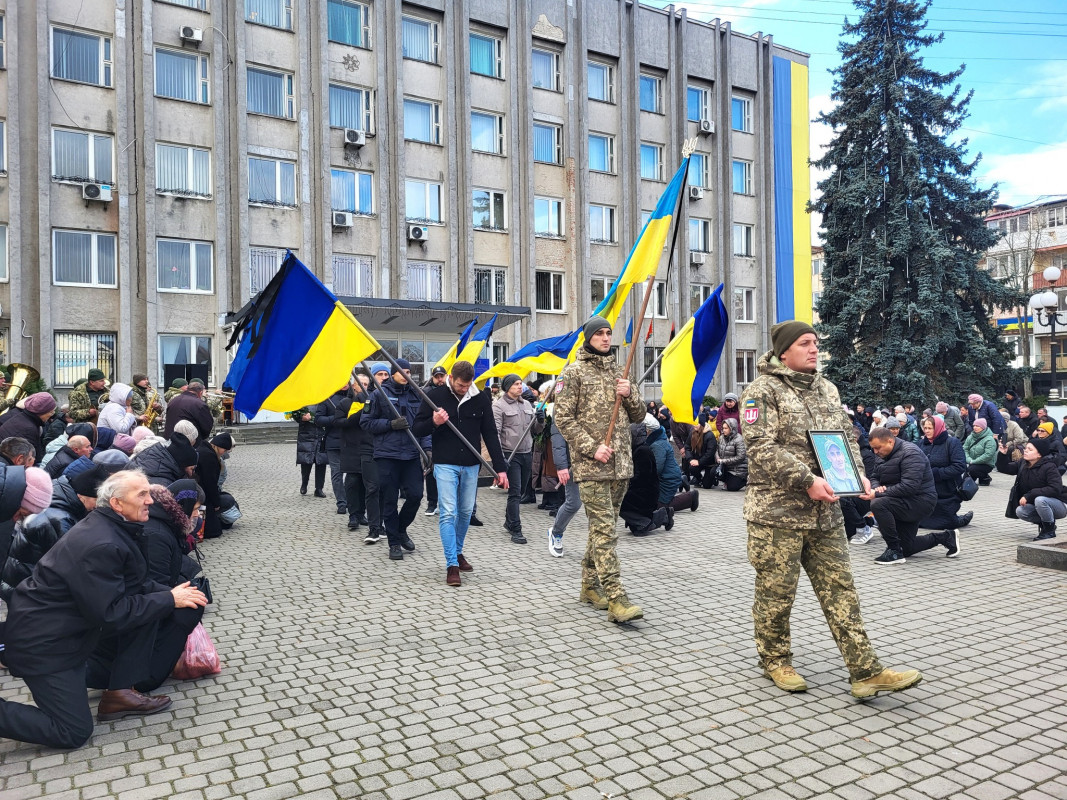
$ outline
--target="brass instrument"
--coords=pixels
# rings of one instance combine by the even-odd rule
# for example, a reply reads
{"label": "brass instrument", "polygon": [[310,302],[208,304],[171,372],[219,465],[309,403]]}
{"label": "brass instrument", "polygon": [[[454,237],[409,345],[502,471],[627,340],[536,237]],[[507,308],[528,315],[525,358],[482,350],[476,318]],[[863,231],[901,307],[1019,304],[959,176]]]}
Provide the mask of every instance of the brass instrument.
{"label": "brass instrument", "polygon": [[28,365],[19,363],[14,363],[10,365],[12,369],[12,376],[4,395],[9,405],[13,405],[23,398],[27,392],[27,385],[40,379],[40,373],[34,368]]}
{"label": "brass instrument", "polygon": [[158,393],[156,389],[152,387],[151,394],[147,397],[145,419],[142,425],[151,428],[159,412],[153,408],[157,403],[158,397]]}

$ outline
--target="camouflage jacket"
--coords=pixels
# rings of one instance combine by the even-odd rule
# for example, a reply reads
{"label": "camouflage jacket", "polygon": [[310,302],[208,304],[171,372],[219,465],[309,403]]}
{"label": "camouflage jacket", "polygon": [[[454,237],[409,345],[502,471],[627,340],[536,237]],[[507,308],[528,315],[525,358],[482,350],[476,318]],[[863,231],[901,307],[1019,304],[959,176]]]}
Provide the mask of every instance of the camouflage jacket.
{"label": "camouflage jacket", "polygon": [[181,390],[172,387],[167,389],[163,396],[164,402],[168,403],[176,396],[181,393]]}
{"label": "camouflage jacket", "polygon": [[842,527],[843,519],[839,504],[811,500],[806,491],[820,473],[807,430],[843,431],[858,468],[862,472],[862,460],[852,432],[853,427],[842,408],[837,388],[818,373],[810,374],[792,371],[768,351],[758,361],[758,376],[745,390],[741,399],[741,431],[747,447],[748,483],[743,512],[746,520],[769,526],[791,529],[828,529]]}
{"label": "camouflage jacket", "polygon": [[71,391],[68,398],[69,408],[69,415],[74,422],[95,422],[97,416],[89,412],[96,407],[91,401],[85,384],[83,383]]}
{"label": "camouflage jacket", "polygon": [[610,445],[616,451],[605,465],[593,458],[607,431],[614,403],[616,379],[624,376],[613,355],[595,355],[583,349],[578,352],[576,361],[565,368],[557,385],[553,421],[570,448],[571,468],[576,481],[628,480],[634,474],[629,423],[644,420],[645,408],[634,386],[629,397],[622,398],[620,412]]}

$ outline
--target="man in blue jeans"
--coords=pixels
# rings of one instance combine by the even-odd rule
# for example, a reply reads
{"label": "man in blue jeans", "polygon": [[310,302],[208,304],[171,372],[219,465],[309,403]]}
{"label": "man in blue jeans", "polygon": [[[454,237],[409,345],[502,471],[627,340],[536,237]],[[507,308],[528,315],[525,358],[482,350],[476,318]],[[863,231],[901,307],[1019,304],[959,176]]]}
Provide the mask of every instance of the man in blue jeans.
{"label": "man in blue jeans", "polygon": [[474,367],[469,361],[456,361],[445,384],[429,388],[426,395],[439,410],[433,411],[428,403],[423,402],[411,430],[418,437],[431,435],[434,458],[434,473],[438,487],[439,528],[447,567],[446,585],[457,587],[461,585],[460,572],[472,572],[474,567],[463,556],[464,542],[475,503],[480,462],[446,423],[450,420],[468,442],[479,452],[483,438],[501,488],[508,488],[507,465],[499,442],[489,394],[479,390],[474,384]]}

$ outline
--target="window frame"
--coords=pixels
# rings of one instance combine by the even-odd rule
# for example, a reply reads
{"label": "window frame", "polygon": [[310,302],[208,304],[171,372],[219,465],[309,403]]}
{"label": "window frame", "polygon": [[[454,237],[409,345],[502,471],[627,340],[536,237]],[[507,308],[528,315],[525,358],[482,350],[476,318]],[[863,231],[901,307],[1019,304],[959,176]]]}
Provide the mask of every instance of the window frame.
{"label": "window frame", "polygon": [[[254,295],[263,289],[280,269],[285,257],[286,249],[275,247],[249,244],[247,252],[247,264],[250,294]],[[253,281],[253,257],[262,258],[268,255],[273,256],[275,260],[273,270],[269,276],[261,275],[262,285]]]}
{"label": "window frame", "polygon": [[[710,176],[709,171],[709,161],[708,154],[704,153],[692,153],[690,157],[690,164],[688,177],[688,184],[691,186],[696,186],[700,188],[709,189]],[[695,172],[694,167],[694,158],[699,158],[702,167],[699,171],[699,183],[693,180]]]}
{"label": "window frame", "polygon": [[158,2],[162,2],[167,4],[207,13],[209,13],[207,6],[207,0],[155,0]]}
{"label": "window frame", "polygon": [[[210,241],[173,238],[156,236],[156,289],[157,293],[208,295],[214,294],[215,290],[214,277],[214,243]],[[159,245],[164,242],[177,243],[188,245],[189,261],[190,288],[166,288],[160,286],[159,273]],[[210,263],[208,268],[210,289],[200,289],[194,288],[199,281],[200,276],[195,252],[198,246],[207,245],[209,249]]]}
{"label": "window frame", "polygon": [[[756,351],[747,349],[737,349],[735,352],[735,385],[740,388],[746,386],[756,379]],[[747,376],[748,380],[744,380]]]}
{"label": "window frame", "polygon": [[[87,183],[99,183],[113,186],[116,167],[115,158],[114,138],[113,134],[85,129],[71,129],[53,125],[50,130],[51,160],[51,182],[80,185]],[[92,174],[84,177],[74,176],[61,176],[56,173],[56,132],[80,135],[85,135],[87,142],[87,160],[90,173],[95,173],[96,165],[96,137],[106,137],[109,141],[112,176],[106,179],[98,177]],[[6,120],[0,120],[0,171],[6,171]]]}
{"label": "window frame", "polygon": [[[372,89],[365,87],[333,82],[328,82],[327,87],[327,108],[329,125],[331,129],[347,129],[360,130],[369,136],[374,135],[374,98]],[[358,92],[361,97],[360,125],[354,127],[346,124],[334,124],[332,109],[330,103],[330,92],[333,88],[345,92]]]}
{"label": "window frame", "polygon": [[[587,57],[586,72],[587,94],[587,99],[592,101],[605,103],[614,105],[616,103],[615,96],[615,65]],[[594,97],[590,94],[589,89],[593,84],[589,75],[589,68],[596,67],[604,70],[604,80],[605,98]]]}
{"label": "window frame", "polygon": [[669,318],[670,308],[669,296],[667,284],[666,280],[655,280],[653,287],[653,291],[644,319],[665,319]]}
{"label": "window frame", "polygon": [[[403,98],[404,118],[404,142],[416,142],[436,146],[441,146],[441,102],[419,98],[406,96]],[[408,135],[407,124],[407,109],[408,103],[430,107],[429,133],[430,139],[423,139],[413,138]]]}
{"label": "window frame", "polygon": [[[478,187],[472,187],[472,228],[477,231],[507,232],[507,213],[506,192],[502,190]],[[475,193],[484,193],[488,195],[488,203],[489,225],[484,226],[476,224],[474,216],[478,213],[474,209],[474,197]],[[493,201],[499,196],[503,220],[494,220],[496,203]],[[500,221],[499,225],[492,224]]]}
{"label": "window frame", "polygon": [[[617,174],[616,168],[615,149],[615,136],[610,134],[595,132],[589,132],[587,138],[587,146],[590,154],[589,169],[591,172],[595,172],[603,174]],[[594,138],[604,140],[604,147],[606,162],[605,169],[600,169],[592,165],[592,141]]]}
{"label": "window frame", "polygon": [[[710,120],[711,96],[711,92],[709,88],[689,84],[686,91],[687,109],[687,121],[697,123]],[[689,107],[690,93],[699,93],[700,116],[696,119],[691,116]]]}
{"label": "window frame", "polygon": [[[190,145],[160,141],[156,140],[156,160],[155,193],[162,196],[174,196],[192,199],[209,200],[213,198],[213,183],[211,150]],[[207,152],[208,160],[208,166],[207,173],[208,185],[206,193],[200,193],[192,190],[184,191],[173,189],[164,189],[159,186],[159,146],[182,148],[188,151],[186,157],[186,178],[189,186],[193,186],[195,181],[194,152]]]}
{"label": "window frame", "polygon": [[[113,378],[116,370],[118,335],[117,331],[67,330],[54,330],[52,339],[53,349],[53,378],[52,385],[57,388],[61,387],[65,388],[72,387],[79,378],[84,376],[88,368],[98,368],[103,369],[100,362],[96,357],[101,346],[101,337],[110,337],[110,343],[103,343],[105,347],[110,345],[112,360],[104,374]],[[73,365],[66,369],[75,370],[78,377],[70,376],[74,379],[69,383],[61,382],[58,375],[58,366],[56,358],[60,351],[56,339],[60,336],[83,336],[92,338],[90,363]]]}
{"label": "window frame", "polygon": [[[639,172],[641,180],[649,180],[657,182],[664,182],[664,146],[650,142],[640,142],[639,147]],[[656,158],[656,177],[649,177],[644,174],[644,156],[645,148],[651,148]]]}
{"label": "window frame", "polygon": [[[246,160],[247,175],[249,196],[248,200],[249,206],[276,208],[298,208],[297,193],[298,166],[297,162],[253,153],[246,153]],[[272,201],[251,198],[252,182],[251,176],[252,168],[251,162],[253,159],[258,161],[273,162],[275,175],[275,195],[277,199]],[[281,188],[282,184],[281,173],[283,164],[291,165],[293,169],[293,200],[292,204],[286,202],[281,198],[282,193]]]}
{"label": "window frame", "polygon": [[[732,225],[731,248],[731,255],[737,257],[754,258],[755,226],[749,223],[733,222]],[[743,248],[748,252],[738,252],[738,236],[740,232]]]}
{"label": "window frame", "polygon": [[[372,50],[372,37],[371,10],[369,4],[358,0],[327,0],[327,41],[345,46],[368,50]],[[363,44],[354,44],[330,37],[330,7],[333,3],[342,6],[353,7],[359,10],[362,22],[360,27]]]}
{"label": "window frame", "polygon": [[[752,110],[753,104],[752,99],[737,95],[731,95],[731,130],[738,132],[750,134],[754,133],[753,126]],[[736,119],[735,106],[736,102],[742,104],[742,127],[736,127]]]}
{"label": "window frame", "polygon": [[[662,360],[660,358],[666,348],[652,345],[643,346],[644,362],[646,370],[651,369],[647,383],[662,385]],[[660,359],[658,363],[656,359]]]}
{"label": "window frame", "polygon": [[[471,109],[471,152],[505,156],[505,124],[504,115],[499,113],[480,109]],[[475,148],[474,129],[474,119],[475,115],[493,120],[495,131],[496,150],[486,150]]]}
{"label": "window frame", "polygon": [[[355,254],[332,252],[330,261],[332,291],[338,296],[375,297],[375,260],[373,256],[364,254]],[[352,294],[341,290],[338,285],[337,278],[338,259],[354,262],[356,267],[355,272],[356,292]],[[369,286],[363,286],[364,270],[363,261],[369,261]]]}
{"label": "window frame", "polygon": [[[663,79],[662,77],[643,72],[639,73],[638,96],[638,104],[639,110],[648,113],[663,115]],[[653,81],[655,108],[653,109],[646,108],[642,105],[641,92],[641,87],[645,81]]]}
{"label": "window frame", "polygon": [[[535,276],[534,299],[535,311],[539,313],[560,314],[565,314],[566,282],[566,275],[564,271],[534,267]],[[548,308],[543,308],[538,305],[540,297],[537,287],[537,279],[542,275],[548,276],[548,290],[549,300],[552,307]],[[558,285],[558,297],[557,294],[557,283]]]}
{"label": "window frame", "polygon": [[[214,375],[215,363],[213,346],[214,347],[214,334],[196,333],[189,334],[183,333],[159,332],[157,336],[157,349],[158,365],[160,372],[158,385],[165,385],[163,376],[166,364],[163,359],[162,338],[186,339],[189,352],[194,354],[198,351],[196,339],[205,339],[209,342],[206,350],[209,355],[208,370],[208,385],[215,385]],[[200,362],[192,362],[198,364]]]}
{"label": "window frame", "polygon": [[[401,55],[403,60],[409,60],[436,65],[440,65],[440,26],[437,21],[410,14],[401,14]],[[404,24],[408,22],[426,26],[428,37],[428,49],[432,58],[424,59],[407,55],[404,51],[403,42]]]}
{"label": "window frame", "polygon": [[[469,74],[482,76],[500,80],[504,80],[505,78],[503,50],[504,42],[501,37],[482,31],[468,30],[468,46]],[[494,43],[493,44],[494,50],[495,69],[493,74],[477,71],[474,68],[473,61],[469,59],[469,54],[472,48],[470,47],[472,38],[476,38]]]}
{"label": "window frame", "polygon": [[277,26],[264,22],[249,17],[248,4],[248,0],[245,0],[245,8],[244,21],[256,25],[258,25],[278,30],[293,32],[294,28],[293,0],[273,0],[278,6],[279,14],[282,24]]}
{"label": "window frame", "polygon": [[[280,119],[292,121],[296,119],[296,106],[294,89],[295,83],[295,78],[293,74],[282,70],[276,70],[258,65],[246,64],[246,112],[251,115],[262,116],[275,119]],[[255,72],[261,75],[281,76],[282,94],[280,105],[285,109],[284,115],[280,116],[264,111],[252,110],[249,106],[248,90],[249,84],[247,77],[247,72]]]}
{"label": "window frame", "polygon": [[563,163],[563,126],[558,124],[538,121],[533,122],[534,133],[538,127],[552,129],[554,138],[555,161],[545,161],[537,159],[536,141],[533,153],[533,160],[535,164],[546,164],[560,167]]}
{"label": "window frame", "polygon": [[[427,261],[421,260],[408,260],[406,281],[408,297],[405,299],[423,302],[444,302],[446,297],[445,286],[444,263],[437,261]],[[426,280],[427,297],[416,297],[412,291],[412,272],[410,268],[414,265],[424,265],[427,269]],[[435,300],[433,296],[433,287],[429,284],[433,279],[433,271],[436,271],[438,279],[439,297]]]}
{"label": "window frame", "polygon": [[[212,98],[211,87],[209,57],[206,53],[195,53],[184,51],[171,47],[155,45],[153,49],[153,96],[157,98],[190,103],[202,106],[210,106]],[[199,86],[198,99],[194,100],[166,95],[159,93],[158,79],[159,80],[157,59],[160,52],[180,58],[192,59],[196,62]]]}
{"label": "window frame", "polygon": [[[508,268],[495,265],[475,264],[473,270],[473,289],[472,296],[475,303],[486,305],[501,306],[507,305],[507,276]],[[487,300],[479,299],[478,293],[479,283],[479,273],[487,275],[490,281],[490,290],[493,297]]]}
{"label": "window frame", "polygon": [[714,288],[711,284],[693,283],[689,283],[690,292],[689,296],[690,300],[690,316],[693,316],[713,292]]}
{"label": "window frame", "polygon": [[[52,229],[51,241],[52,285],[59,286],[90,288],[118,289],[120,267],[118,258],[117,233],[106,231],[98,231],[80,230],[56,227]],[[61,281],[57,279],[57,266],[56,258],[58,249],[56,245],[56,234],[69,234],[89,236],[92,243],[91,252],[91,262],[92,282],[86,283]],[[115,260],[115,282],[111,284],[101,283],[99,279],[99,242],[102,236],[112,238]]]}
{"label": "window frame", "polygon": [[[752,323],[756,322],[755,302],[755,288],[749,287],[738,286],[733,288],[733,298],[731,310],[731,322],[744,323]],[[741,316],[737,316],[740,311]]]}
{"label": "window frame", "polygon": [[[590,242],[594,244],[617,244],[617,210],[615,206],[597,203],[589,203],[589,220]],[[602,213],[602,221],[598,233],[604,234],[606,225],[608,229],[606,237],[594,236],[594,227],[592,215],[594,209],[600,209]]]}
{"label": "window frame", "polygon": [[[732,159],[731,178],[731,188],[733,194],[748,196],[754,196],[753,177],[753,162],[749,160],[734,158]],[[742,166],[742,173],[743,191],[737,191],[738,185],[738,176],[736,171],[738,166]]]}
{"label": "window frame", "polygon": [[[331,212],[338,212],[351,213],[358,216],[371,217],[376,213],[376,196],[374,184],[374,174],[368,171],[351,169],[343,167],[331,166],[330,171],[330,199]],[[354,194],[352,208],[333,208],[333,201],[334,188],[333,182],[335,173],[352,174]],[[367,210],[360,208],[360,184],[363,177],[369,178],[371,189],[371,209]]]}
{"label": "window frame", "polygon": [[[547,196],[541,196],[535,195],[534,200],[534,233],[535,237],[541,237],[559,239],[565,238],[565,208],[563,199]],[[547,212],[550,218],[555,217],[559,226],[559,232],[555,233],[548,231],[537,231],[537,206],[539,202],[548,204]],[[557,207],[557,213],[553,215],[553,206]]]}
{"label": "window frame", "polygon": [[0,70],[6,69],[6,13],[0,13]]}
{"label": "window frame", "polygon": [[[114,42],[113,38],[103,33],[61,24],[51,23],[50,27],[49,40],[49,78],[89,86],[114,89]],[[58,30],[82,36],[95,37],[98,41],[98,68],[102,83],[96,83],[63,76],[55,76],[55,32]],[[109,50],[111,57],[107,58]]]}
{"label": "window frame", "polygon": [[[590,287],[589,296],[591,305],[591,309],[595,309],[606,297],[616,279],[609,276],[594,276],[590,277]],[[594,287],[599,287],[601,291],[598,298],[597,292],[594,292]]]}
{"label": "window frame", "polygon": [[1045,226],[1050,228],[1055,227],[1067,226],[1067,206],[1059,206],[1059,207],[1047,209],[1045,217]]}
{"label": "window frame", "polygon": [[0,239],[3,239],[0,243],[0,284],[10,282],[9,257],[9,224],[6,222],[0,222]]}
{"label": "window frame", "polygon": [[[412,178],[405,178],[405,222],[410,223],[432,225],[444,225],[442,184],[427,180]],[[410,184],[422,184],[424,188],[424,200],[426,211],[430,211],[430,192],[432,186],[437,189],[437,207],[439,219],[407,217],[407,199],[411,192]]]}
{"label": "window frame", "polygon": [[[559,51],[548,48],[535,46],[531,48],[531,88],[558,93],[562,93],[561,60],[561,55]],[[534,64],[535,54],[540,54],[547,55],[551,58],[552,64],[554,87],[538,86],[534,81]]]}
{"label": "window frame", "polygon": [[[712,230],[711,219],[690,216],[689,219],[688,242],[687,241],[689,252],[708,253],[712,253],[712,242],[711,242]],[[695,247],[693,239],[694,227],[695,223],[698,227],[698,235],[700,247]]]}

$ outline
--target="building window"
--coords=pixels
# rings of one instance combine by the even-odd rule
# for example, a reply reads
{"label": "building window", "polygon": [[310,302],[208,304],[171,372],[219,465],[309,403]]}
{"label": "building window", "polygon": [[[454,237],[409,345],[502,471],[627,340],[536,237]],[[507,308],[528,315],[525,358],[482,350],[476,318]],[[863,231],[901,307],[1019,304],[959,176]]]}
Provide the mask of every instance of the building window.
{"label": "building window", "polygon": [[563,201],[559,199],[542,197],[535,197],[535,235],[552,236],[559,237],[563,236]]}
{"label": "building window", "polygon": [[819,303],[821,299],[822,292],[818,291],[812,291],[812,310],[817,311]]}
{"label": "building window", "polygon": [[483,189],[474,189],[472,199],[472,211],[473,227],[477,229],[506,231],[505,201],[505,192]]}
{"label": "building window", "polygon": [[5,224],[0,224],[0,282],[5,282],[9,280],[8,267],[8,226]]}
{"label": "building window", "polygon": [[156,192],[161,193],[207,198],[211,196],[210,151],[186,146],[160,144],[156,144]]}
{"label": "building window", "polygon": [[653,367],[649,375],[648,382],[658,384],[662,384],[661,365],[662,361],[657,361],[662,355],[665,348],[659,347],[644,347],[644,362],[646,369]]}
{"label": "building window", "polygon": [[498,154],[504,154],[504,116],[483,112],[472,112],[471,116],[472,150],[479,152]]}
{"label": "building window", "polygon": [[700,252],[704,253],[711,252],[711,223],[709,219],[689,218],[689,250],[695,252]]}
{"label": "building window", "polygon": [[295,107],[293,77],[290,73],[277,72],[259,68],[247,67],[247,109],[249,113],[288,119],[295,119]]}
{"label": "building window", "polygon": [[732,130],[747,133],[752,133],[752,102],[749,98],[736,97],[732,97],[731,104],[731,124]]}
{"label": "building window", "polygon": [[1057,208],[1048,209],[1046,213],[1047,227],[1054,227],[1067,225],[1067,206],[1062,206]]}
{"label": "building window", "polygon": [[592,277],[590,284],[590,292],[591,308],[596,308],[605,298],[614,280],[613,278],[607,277]]}
{"label": "building window", "polygon": [[689,314],[694,315],[703,303],[711,296],[713,289],[712,285],[698,284],[690,284],[690,309]]}
{"label": "building window", "polygon": [[438,223],[442,222],[441,215],[441,185],[436,183],[406,180],[406,217],[408,222]]}
{"label": "building window", "polygon": [[339,254],[335,253],[332,257],[333,291],[335,295],[346,297],[374,297],[373,274],[374,260],[371,256]]}
{"label": "building window", "polygon": [[333,168],[331,172],[331,209],[337,211],[344,211],[366,215],[374,214],[373,193],[373,178],[371,173],[362,172]]}
{"label": "building window", "polygon": [[710,119],[709,109],[710,105],[710,92],[704,88],[689,86],[687,89],[687,120],[694,122],[701,122]]}
{"label": "building window", "polygon": [[213,282],[213,245],[209,242],[200,242],[166,239],[157,239],[157,290],[167,292],[211,293]]}
{"label": "building window", "polygon": [[506,304],[507,297],[506,286],[507,271],[505,268],[484,266],[474,266],[474,295],[475,303],[501,306]]}
{"label": "building window", "polygon": [[535,307],[537,311],[552,312],[564,312],[564,273],[542,270],[535,270]]}
{"label": "building window", "polygon": [[331,84],[329,84],[329,104],[330,126],[334,128],[342,128],[358,130],[368,133],[372,133],[372,99],[370,90]]}
{"label": "building window", "polygon": [[662,79],[657,77],[641,74],[639,81],[639,97],[641,110],[656,113],[662,113]]}
{"label": "building window", "polygon": [[278,272],[286,254],[284,249],[251,246],[249,250],[249,262],[250,294],[254,295],[263,289]]}
{"label": "building window", "polygon": [[756,351],[752,350],[736,350],[735,382],[738,387],[743,387],[755,380]]}
{"label": "building window", "polygon": [[197,55],[157,48],[155,52],[155,94],[159,97],[203,104],[210,103],[209,85],[208,60],[207,55]]}
{"label": "building window", "polygon": [[59,181],[113,183],[113,138],[109,135],[66,130],[56,128],[52,129],[52,179]]}
{"label": "building window", "polygon": [[589,214],[590,240],[595,243],[616,243],[615,224],[615,207],[592,204],[589,207]]}
{"label": "building window", "polygon": [[404,138],[408,140],[440,145],[440,104],[404,98]]}
{"label": "building window", "polygon": [[248,156],[249,203],[274,206],[296,207],[296,198],[295,183],[296,165],[292,162]]}
{"label": "building window", "polygon": [[708,159],[706,155],[701,153],[691,153],[688,174],[688,185],[707,188],[709,185],[709,178]]}
{"label": "building window", "polygon": [[665,281],[655,281],[653,292],[648,308],[647,307],[645,319],[652,318],[666,319],[668,315],[668,304],[667,285]]}
{"label": "building window", "polygon": [[115,234],[77,231],[53,230],[53,282],[57,285],[91,286],[112,288],[117,287],[116,264],[116,238]]}
{"label": "building window", "polygon": [[733,247],[733,255],[738,256],[753,257],[753,238],[754,230],[753,225],[740,223],[733,223],[732,229]]}
{"label": "building window", "polygon": [[589,99],[610,103],[614,103],[614,70],[612,66],[594,61],[587,61],[587,73],[588,95]]}
{"label": "building window", "polygon": [[328,40],[335,42],[361,48],[370,48],[370,10],[368,5],[350,0],[328,0],[327,6],[328,18]]}
{"label": "building window", "polygon": [[822,270],[823,260],[822,258],[816,258],[812,260],[813,276],[817,276],[821,274]]}
{"label": "building window", "polygon": [[557,92],[560,90],[559,53],[552,51],[535,48],[532,51],[532,63],[533,87]]}
{"label": "building window", "polygon": [[733,321],[738,322],[755,322],[754,309],[754,289],[738,287],[734,289],[733,316]]}
{"label": "building window", "polygon": [[6,17],[0,13],[0,69],[6,68]]}
{"label": "building window", "polygon": [[662,146],[644,143],[640,144],[640,174],[642,179],[662,181],[663,177],[663,150]]}
{"label": "building window", "polygon": [[497,78],[503,78],[503,42],[499,38],[473,32],[469,34],[470,64],[470,73]]}
{"label": "building window", "polygon": [[207,0],[159,0],[168,4],[176,5],[201,11],[207,11]]}
{"label": "building window", "polygon": [[734,194],[752,195],[752,162],[734,159],[732,163],[732,190]]}
{"label": "building window", "polygon": [[408,16],[402,16],[402,44],[403,58],[438,64],[439,33],[437,23]]}
{"label": "building window", "polygon": [[563,161],[562,148],[562,126],[542,123],[534,123],[533,130],[534,161],[544,163],[560,165]]}
{"label": "building window", "polygon": [[0,120],[0,174],[6,174],[7,170],[6,163],[6,120]]}
{"label": "building window", "polygon": [[502,363],[508,359],[510,353],[510,349],[508,343],[492,343],[492,364]]}
{"label": "building window", "polygon": [[408,291],[409,299],[438,302],[442,301],[443,275],[443,263],[408,261]]}
{"label": "building window", "polygon": [[293,0],[245,0],[245,17],[246,21],[281,29],[292,30],[293,26],[293,11],[292,6]]}
{"label": "building window", "polygon": [[104,36],[57,27],[53,27],[51,31],[52,35],[52,77],[59,79],[94,85],[109,88],[113,86],[113,70],[112,39]]}
{"label": "building window", "polygon": [[214,384],[211,353],[212,349],[212,337],[200,335],[170,334],[163,334],[158,336],[159,352],[159,364],[160,372],[158,385],[163,385],[165,381],[166,366],[177,365],[185,366],[192,365],[207,366],[207,381],[209,386]]}
{"label": "building window", "polygon": [[109,380],[115,378],[116,333],[67,332],[55,332],[54,337],[54,386],[72,386],[79,380],[85,378],[89,369],[100,369]]}
{"label": "building window", "polygon": [[591,133],[588,137],[589,159],[589,170],[607,173],[615,173],[614,137],[602,134]]}

